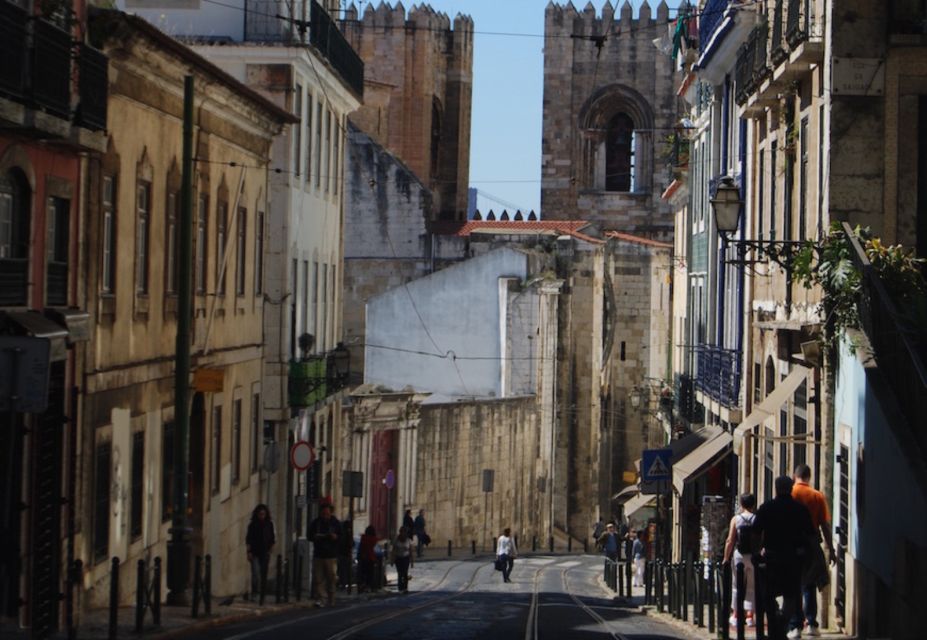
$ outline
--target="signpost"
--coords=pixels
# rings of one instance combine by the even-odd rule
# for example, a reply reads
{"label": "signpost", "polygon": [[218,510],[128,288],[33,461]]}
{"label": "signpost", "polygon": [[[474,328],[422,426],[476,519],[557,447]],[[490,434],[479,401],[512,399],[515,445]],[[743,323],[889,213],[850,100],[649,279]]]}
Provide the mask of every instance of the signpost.
{"label": "signpost", "polygon": [[391,492],[395,485],[395,475],[393,469],[388,469],[385,477],[382,482],[387,487],[387,535],[391,540],[392,530],[392,524],[391,520],[392,516],[392,509]]}
{"label": "signpost", "polygon": [[349,497],[349,520],[353,521],[354,518],[353,503],[354,498],[359,498],[363,497],[363,472],[343,470],[342,485],[343,497]]}
{"label": "signpost", "polygon": [[[657,494],[657,536],[665,538],[665,529],[662,522],[663,518],[663,506],[661,500],[663,495],[671,485],[672,475],[672,448],[662,448],[660,449],[650,449],[642,451],[641,468],[641,494]],[[665,555],[667,549],[665,539],[662,545]]]}
{"label": "signpost", "polygon": [[488,532],[487,519],[489,498],[489,494],[493,491],[494,481],[494,469],[484,469],[482,473],[482,489],[484,493],[484,535],[483,548],[486,549]]}

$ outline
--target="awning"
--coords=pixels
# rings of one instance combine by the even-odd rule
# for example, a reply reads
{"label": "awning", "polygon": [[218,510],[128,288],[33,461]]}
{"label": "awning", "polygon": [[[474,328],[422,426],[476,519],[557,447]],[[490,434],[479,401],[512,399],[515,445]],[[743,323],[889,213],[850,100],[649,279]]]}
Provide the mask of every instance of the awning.
{"label": "awning", "polygon": [[678,461],[674,460],[672,468],[673,480],[673,486],[676,492],[681,495],[684,489],[685,483],[695,480],[713,466],[719,460],[729,453],[732,440],[732,436],[720,427],[713,425],[709,425],[699,430],[706,438],[701,444]]}
{"label": "awning", "polygon": [[4,314],[10,321],[19,327],[22,334],[32,337],[49,339],[50,345],[50,362],[67,359],[67,349],[66,340],[69,332],[59,324],[37,312],[15,312],[9,311]]}
{"label": "awning", "polygon": [[639,489],[637,485],[629,485],[611,497],[612,501],[620,503],[623,503],[629,500],[639,493]]}
{"label": "awning", "polygon": [[749,414],[745,420],[738,425],[734,432],[733,443],[735,451],[739,451],[742,445],[744,435],[773,415],[777,414],[782,405],[791,398],[802,382],[806,379],[810,369],[796,364],[794,369],[786,376],[764,400],[754,407],[753,411]]}
{"label": "awning", "polygon": [[656,495],[649,495],[639,494],[626,502],[623,507],[625,519],[627,517],[643,508],[650,506],[655,506],[656,502]]}

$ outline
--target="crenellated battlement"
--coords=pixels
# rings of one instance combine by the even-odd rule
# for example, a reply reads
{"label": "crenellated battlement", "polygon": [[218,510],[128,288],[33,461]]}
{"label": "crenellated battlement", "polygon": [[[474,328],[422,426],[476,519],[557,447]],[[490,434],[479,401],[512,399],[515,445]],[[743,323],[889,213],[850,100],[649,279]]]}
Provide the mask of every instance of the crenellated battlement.
{"label": "crenellated battlement", "polygon": [[375,7],[373,3],[368,3],[360,18],[356,4],[352,2],[345,11],[345,22],[355,22],[365,29],[374,28],[387,28],[405,26],[417,26],[431,30],[462,31],[472,32],[474,22],[470,16],[458,13],[452,21],[447,13],[435,11],[430,5],[423,3],[417,5],[413,4],[408,11],[400,0],[393,5],[383,0]]}
{"label": "crenellated battlement", "polygon": [[580,26],[583,33],[602,33],[606,30],[621,33],[631,33],[640,28],[654,23],[664,24],[669,22],[669,7],[666,0],[660,0],[655,13],[647,0],[642,3],[636,17],[629,1],[625,0],[619,8],[609,0],[606,1],[599,13],[590,0],[580,11],[570,0],[565,4],[559,4],[552,1],[545,8],[545,20],[549,34],[552,26],[558,26],[563,30],[572,33]]}

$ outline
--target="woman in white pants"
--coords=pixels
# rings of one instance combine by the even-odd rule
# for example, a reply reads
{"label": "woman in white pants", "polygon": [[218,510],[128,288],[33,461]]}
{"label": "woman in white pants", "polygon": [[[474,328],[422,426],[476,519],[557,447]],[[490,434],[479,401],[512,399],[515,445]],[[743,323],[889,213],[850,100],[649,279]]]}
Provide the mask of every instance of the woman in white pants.
{"label": "woman in white pants", "polygon": [[754,626],[753,614],[755,595],[755,586],[754,567],[752,559],[753,553],[759,553],[758,534],[753,528],[755,516],[756,500],[754,494],[743,494],[740,498],[741,511],[732,518],[723,558],[725,565],[731,567],[732,575],[732,612],[730,624],[735,627],[737,623],[737,603],[738,599],[737,578],[737,566],[743,564],[744,587],[743,602],[746,626]]}
{"label": "woman in white pants", "polygon": [[633,586],[641,587],[644,586],[644,577],[646,562],[646,551],[644,541],[645,530],[641,530],[637,532],[632,545],[632,555],[634,566],[634,573]]}

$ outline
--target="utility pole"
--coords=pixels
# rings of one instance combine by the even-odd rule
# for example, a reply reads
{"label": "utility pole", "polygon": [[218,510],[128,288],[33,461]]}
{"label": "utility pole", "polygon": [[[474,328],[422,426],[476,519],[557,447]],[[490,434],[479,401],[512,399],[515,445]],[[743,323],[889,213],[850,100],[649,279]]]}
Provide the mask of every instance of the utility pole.
{"label": "utility pole", "polygon": [[190,329],[192,309],[192,257],[193,183],[193,75],[186,75],[184,81],[184,95],[181,199],[179,237],[179,280],[175,372],[175,424],[173,454],[173,502],[172,523],[168,545],[168,603],[175,605],[186,604],[186,590],[190,575],[191,532],[187,522],[190,403],[189,393],[190,357]]}

